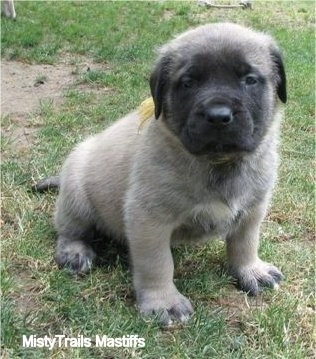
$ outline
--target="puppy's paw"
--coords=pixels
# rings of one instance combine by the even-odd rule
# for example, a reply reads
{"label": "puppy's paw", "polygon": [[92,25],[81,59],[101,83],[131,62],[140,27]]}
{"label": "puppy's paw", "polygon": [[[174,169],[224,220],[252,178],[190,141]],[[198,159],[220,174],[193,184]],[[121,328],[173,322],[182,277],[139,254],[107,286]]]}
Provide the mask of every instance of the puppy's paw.
{"label": "puppy's paw", "polygon": [[82,241],[73,241],[65,244],[58,245],[55,257],[56,262],[60,267],[64,267],[68,269],[75,274],[82,274],[86,273],[91,269],[93,261],[95,257],[94,251]]}
{"label": "puppy's paw", "polygon": [[251,295],[257,295],[262,292],[263,288],[266,287],[274,289],[278,289],[280,281],[284,279],[284,277],[280,270],[273,265],[262,261],[259,258],[254,264],[247,266],[235,268],[230,266],[230,272],[237,280],[237,284],[239,288]]}
{"label": "puppy's paw", "polygon": [[178,323],[183,323],[187,322],[189,318],[194,311],[190,301],[184,296],[174,287],[174,289],[166,291],[152,290],[142,290],[138,293],[137,298],[139,308],[141,313],[145,315],[156,315],[160,324],[164,326],[170,326],[177,322]]}

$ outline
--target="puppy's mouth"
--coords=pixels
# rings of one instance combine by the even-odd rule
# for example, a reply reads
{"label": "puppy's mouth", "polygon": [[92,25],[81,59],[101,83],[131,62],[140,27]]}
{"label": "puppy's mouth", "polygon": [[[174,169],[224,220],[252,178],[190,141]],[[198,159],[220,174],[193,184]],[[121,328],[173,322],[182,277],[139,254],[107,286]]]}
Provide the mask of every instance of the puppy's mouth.
{"label": "puppy's mouth", "polygon": [[243,140],[242,142],[238,143],[227,143],[229,144],[221,143],[210,143],[204,147],[204,150],[208,153],[219,153],[217,154],[223,153],[246,152],[251,152],[255,149],[255,145],[251,138],[249,139]]}
{"label": "puppy's mouth", "polygon": [[183,132],[181,138],[183,144],[187,150],[191,153],[195,155],[204,155],[211,154],[216,155],[216,157],[231,155],[235,154],[237,155],[241,155],[245,153],[253,152],[257,147],[253,137],[251,133],[245,134],[238,134],[227,136],[215,136],[218,138],[209,138],[203,134],[191,133],[187,128]]}

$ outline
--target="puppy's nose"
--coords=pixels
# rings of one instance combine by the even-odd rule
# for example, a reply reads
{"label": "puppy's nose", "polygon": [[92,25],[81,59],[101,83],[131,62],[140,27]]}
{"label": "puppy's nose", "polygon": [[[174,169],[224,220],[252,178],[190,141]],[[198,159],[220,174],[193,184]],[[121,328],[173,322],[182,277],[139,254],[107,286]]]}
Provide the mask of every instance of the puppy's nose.
{"label": "puppy's nose", "polygon": [[214,125],[221,126],[225,126],[230,124],[233,120],[233,114],[231,108],[227,106],[223,105],[215,105],[207,107],[205,115],[208,122]]}

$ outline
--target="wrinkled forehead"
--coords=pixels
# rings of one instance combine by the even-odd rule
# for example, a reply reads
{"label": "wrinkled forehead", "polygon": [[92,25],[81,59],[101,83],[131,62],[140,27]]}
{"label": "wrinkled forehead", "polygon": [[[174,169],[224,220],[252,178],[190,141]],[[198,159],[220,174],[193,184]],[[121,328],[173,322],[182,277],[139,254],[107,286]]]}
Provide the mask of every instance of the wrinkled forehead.
{"label": "wrinkled forehead", "polygon": [[211,71],[223,69],[236,71],[242,75],[254,71],[259,71],[264,75],[269,75],[272,67],[272,61],[270,51],[270,41],[269,37],[250,31],[243,31],[239,34],[231,31],[206,31],[203,28],[199,31],[191,31],[177,38],[163,48],[162,51],[163,56],[169,56],[172,60],[172,70],[177,71],[182,68],[200,68],[206,71]]}
{"label": "wrinkled forehead", "polygon": [[219,76],[227,75],[231,74],[237,77],[241,77],[251,73],[259,73],[263,75],[261,70],[256,65],[247,59],[239,50],[235,52],[231,52],[229,55],[223,55],[219,56],[211,52],[206,52],[193,54],[184,57],[175,62],[173,72],[173,77],[178,78],[185,74],[189,75],[196,78],[203,77],[212,74]]}

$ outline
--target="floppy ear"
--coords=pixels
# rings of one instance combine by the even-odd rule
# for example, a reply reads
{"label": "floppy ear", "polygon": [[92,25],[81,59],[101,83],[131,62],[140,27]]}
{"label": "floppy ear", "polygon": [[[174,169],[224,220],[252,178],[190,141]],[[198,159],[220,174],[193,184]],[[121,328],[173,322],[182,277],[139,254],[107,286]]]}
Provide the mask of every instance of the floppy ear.
{"label": "floppy ear", "polygon": [[166,57],[162,57],[157,64],[150,78],[150,83],[151,93],[154,101],[155,107],[155,118],[158,119],[161,113],[162,109],[163,98],[165,87],[167,81],[169,69],[168,69],[170,62],[170,58]]}
{"label": "floppy ear", "polygon": [[276,67],[277,71],[278,78],[277,87],[277,92],[278,96],[283,103],[286,103],[287,99],[286,82],[286,76],[283,61],[281,55],[279,51],[274,49],[271,54],[272,59]]}

